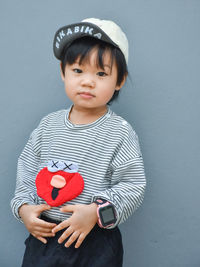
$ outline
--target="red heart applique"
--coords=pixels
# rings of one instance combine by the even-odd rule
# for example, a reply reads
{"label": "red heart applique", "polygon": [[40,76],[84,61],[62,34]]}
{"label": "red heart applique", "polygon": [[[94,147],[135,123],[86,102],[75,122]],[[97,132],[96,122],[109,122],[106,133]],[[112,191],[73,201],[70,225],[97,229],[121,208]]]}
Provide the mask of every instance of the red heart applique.
{"label": "red heart applique", "polygon": [[37,174],[36,179],[36,184],[37,192],[38,196],[45,200],[50,206],[54,206],[56,207],[62,205],[62,204],[75,198],[83,191],[84,187],[84,182],[83,178],[78,172],[72,173],[70,173],[60,170],[56,172],[50,172],[47,167],[45,167]]}

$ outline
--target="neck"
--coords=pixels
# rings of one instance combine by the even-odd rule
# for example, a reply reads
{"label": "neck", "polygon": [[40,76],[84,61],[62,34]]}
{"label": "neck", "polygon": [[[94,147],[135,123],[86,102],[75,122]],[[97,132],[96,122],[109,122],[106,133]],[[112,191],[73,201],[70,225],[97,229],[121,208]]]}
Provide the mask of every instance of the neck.
{"label": "neck", "polygon": [[75,124],[87,124],[91,123],[95,121],[106,113],[108,109],[107,106],[97,108],[85,109],[81,107],[76,107],[78,106],[73,105],[70,111],[69,116],[68,116],[70,121]]}

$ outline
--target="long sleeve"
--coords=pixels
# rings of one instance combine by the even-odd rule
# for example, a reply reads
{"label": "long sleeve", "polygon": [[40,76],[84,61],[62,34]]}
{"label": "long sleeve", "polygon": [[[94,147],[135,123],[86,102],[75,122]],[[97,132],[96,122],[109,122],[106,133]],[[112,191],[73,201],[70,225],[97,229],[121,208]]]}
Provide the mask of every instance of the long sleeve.
{"label": "long sleeve", "polygon": [[18,159],[16,185],[15,194],[12,200],[11,201],[11,207],[13,214],[17,219],[21,221],[18,211],[20,206],[21,206],[26,203],[27,204],[37,204],[37,198],[35,186],[35,177],[38,169],[38,165],[40,160],[40,136],[38,128],[36,128],[31,134],[29,139],[21,154]]}
{"label": "long sleeve", "polygon": [[128,125],[125,137],[124,135],[122,144],[118,150],[111,165],[113,170],[111,180],[111,184],[109,188],[101,192],[96,192],[91,200],[93,201],[99,198],[105,199],[114,205],[117,215],[117,221],[114,226],[109,228],[113,228],[117,225],[126,221],[129,216],[137,209],[142,202],[146,185],[146,181],[143,160],[139,144],[138,136],[137,135],[130,125]]}

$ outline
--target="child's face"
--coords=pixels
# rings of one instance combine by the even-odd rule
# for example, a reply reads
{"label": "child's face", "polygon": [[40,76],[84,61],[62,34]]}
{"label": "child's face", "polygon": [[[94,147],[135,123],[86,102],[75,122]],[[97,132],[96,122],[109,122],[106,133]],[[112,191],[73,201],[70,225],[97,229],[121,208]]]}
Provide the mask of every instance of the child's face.
{"label": "child's face", "polygon": [[78,106],[86,109],[95,108],[105,108],[106,105],[112,97],[115,90],[120,90],[121,86],[116,86],[117,80],[117,69],[115,61],[111,67],[111,59],[109,51],[105,51],[103,59],[104,70],[97,66],[96,61],[98,50],[94,48],[90,53],[88,62],[83,61],[81,65],[78,63],[79,59],[72,65],[66,64],[65,71],[65,77],[61,70],[61,74],[62,80],[64,81],[66,93],[75,106]]}

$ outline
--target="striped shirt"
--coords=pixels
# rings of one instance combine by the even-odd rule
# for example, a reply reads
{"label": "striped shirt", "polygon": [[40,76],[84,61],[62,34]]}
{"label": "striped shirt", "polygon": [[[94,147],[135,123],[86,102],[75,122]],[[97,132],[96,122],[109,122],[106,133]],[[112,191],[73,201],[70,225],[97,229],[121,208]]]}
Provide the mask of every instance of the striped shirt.
{"label": "striped shirt", "polygon": [[[137,208],[142,203],[146,183],[144,167],[142,155],[137,134],[130,124],[124,119],[111,110],[107,104],[107,112],[94,122],[87,124],[73,124],[68,118],[72,105],[69,108],[50,113],[41,120],[38,126],[32,133],[18,160],[16,186],[15,194],[11,202],[12,212],[17,219],[21,220],[18,211],[19,207],[25,203],[34,205],[47,203],[37,195],[35,180],[37,173],[46,166],[49,160],[57,160],[74,162],[78,164],[78,171],[84,179],[84,189],[79,196],[63,205],[70,204],[89,204],[98,198],[106,199],[114,205],[117,215],[117,222],[113,227],[125,221]],[[68,219],[72,214],[60,212],[59,207],[53,207],[49,210],[42,213],[53,219],[61,221]]]}

